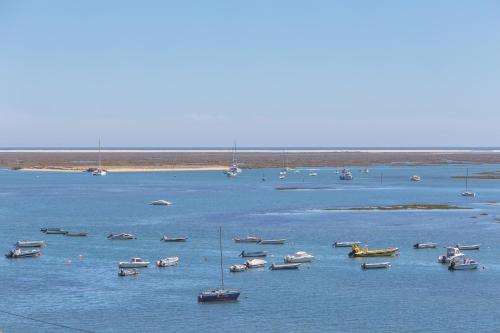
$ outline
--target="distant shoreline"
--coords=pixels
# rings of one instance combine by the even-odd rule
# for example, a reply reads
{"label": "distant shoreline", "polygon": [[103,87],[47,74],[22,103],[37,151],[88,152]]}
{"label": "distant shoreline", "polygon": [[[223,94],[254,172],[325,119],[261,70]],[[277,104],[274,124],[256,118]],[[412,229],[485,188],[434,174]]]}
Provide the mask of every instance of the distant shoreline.
{"label": "distant shoreline", "polygon": [[[111,173],[146,172],[158,172],[181,171],[221,171],[227,168],[226,167],[220,166],[202,166],[198,167],[188,166],[176,166],[174,167],[157,167],[159,168],[151,167],[106,167],[105,170]],[[81,173],[88,172],[86,168],[62,167],[52,167],[38,168],[35,167],[31,168],[21,168],[16,171],[33,172],[50,172]]]}
{"label": "distant shoreline", "polygon": [[[292,149],[288,150],[264,149],[250,149],[240,150],[239,153],[269,153],[276,154],[285,151],[292,154],[297,153],[500,153],[500,149],[414,149],[354,149]],[[231,153],[233,149],[103,149],[101,153]],[[0,154],[5,153],[98,153],[98,149],[2,149]]]}

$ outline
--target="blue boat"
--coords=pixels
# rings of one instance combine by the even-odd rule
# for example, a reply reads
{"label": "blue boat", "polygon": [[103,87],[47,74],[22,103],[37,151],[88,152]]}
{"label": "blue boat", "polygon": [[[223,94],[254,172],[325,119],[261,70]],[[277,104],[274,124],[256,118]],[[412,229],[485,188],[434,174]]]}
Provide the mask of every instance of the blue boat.
{"label": "blue boat", "polygon": [[232,301],[237,301],[240,294],[240,290],[230,290],[224,289],[224,276],[223,272],[222,251],[222,244],[221,227],[219,227],[219,234],[220,256],[220,260],[221,282],[221,288],[216,290],[201,291],[198,297],[198,302],[211,302]]}
{"label": "blue boat", "polygon": [[265,257],[267,256],[267,252],[265,251],[258,251],[252,252],[242,251],[239,256],[244,257]]}

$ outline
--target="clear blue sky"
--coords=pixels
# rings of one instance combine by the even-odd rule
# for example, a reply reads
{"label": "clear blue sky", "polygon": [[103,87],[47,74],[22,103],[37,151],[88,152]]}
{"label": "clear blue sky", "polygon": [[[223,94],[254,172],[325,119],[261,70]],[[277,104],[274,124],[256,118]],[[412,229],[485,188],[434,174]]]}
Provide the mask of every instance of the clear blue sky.
{"label": "clear blue sky", "polygon": [[100,1],[0,1],[0,146],[93,146],[101,135],[105,146],[230,146],[236,138],[240,146],[500,146],[500,1],[372,1]]}

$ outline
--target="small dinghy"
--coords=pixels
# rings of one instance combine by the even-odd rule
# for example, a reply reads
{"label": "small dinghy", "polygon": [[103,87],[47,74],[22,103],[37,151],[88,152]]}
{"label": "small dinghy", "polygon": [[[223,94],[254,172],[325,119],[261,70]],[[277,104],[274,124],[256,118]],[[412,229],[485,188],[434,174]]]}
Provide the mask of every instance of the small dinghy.
{"label": "small dinghy", "polygon": [[157,261],[156,262],[157,267],[165,267],[174,266],[178,264],[179,258],[177,257],[171,257],[167,258],[161,259]]}
{"label": "small dinghy", "polygon": [[269,240],[260,240],[258,243],[262,245],[266,244],[281,245],[285,243],[286,241],[286,239],[271,239]]}
{"label": "small dinghy", "polygon": [[187,237],[173,237],[163,236],[160,240],[160,241],[167,242],[184,242],[189,238]]}
{"label": "small dinghy", "polygon": [[438,257],[438,262],[441,263],[449,263],[459,258],[464,256],[465,255],[459,251],[461,250],[455,247],[447,247],[447,251],[445,255],[442,255]]}
{"label": "small dinghy", "polygon": [[134,276],[139,274],[139,271],[135,269],[120,269],[118,273],[118,275],[123,277],[126,276]]}
{"label": "small dinghy", "polygon": [[40,229],[43,233],[52,234],[64,234],[67,232],[60,228],[42,228]]}
{"label": "small dinghy", "polygon": [[131,258],[130,261],[126,262],[119,262],[119,268],[144,268],[148,267],[149,263],[149,262],[137,257],[133,257],[135,258]]}
{"label": "small dinghy", "polygon": [[417,249],[435,248],[437,247],[437,243],[427,242],[425,243],[418,243],[414,244],[414,248]]}
{"label": "small dinghy", "polygon": [[345,242],[336,242],[331,245],[334,247],[353,247],[351,246],[355,244],[358,245],[362,243],[359,241],[347,241]]}
{"label": "small dinghy", "polygon": [[279,264],[273,263],[270,267],[271,270],[286,270],[297,269],[299,268],[301,264],[299,263],[291,263]]}
{"label": "small dinghy", "polygon": [[450,270],[473,270],[478,268],[479,263],[474,260],[473,260],[469,258],[463,257],[454,260],[450,262],[450,264],[448,268]]}
{"label": "small dinghy", "polygon": [[469,245],[460,245],[458,243],[456,247],[461,250],[478,250],[480,249],[480,245],[479,244]]}
{"label": "small dinghy", "polygon": [[89,234],[86,232],[72,232],[68,231],[65,235],[65,236],[74,237],[85,237]]}
{"label": "small dinghy", "polygon": [[236,264],[231,266],[230,267],[230,272],[240,272],[244,271],[248,268],[246,264]]}
{"label": "small dinghy", "polygon": [[242,251],[239,255],[239,256],[244,257],[266,257],[268,253],[265,251],[256,251],[252,252]]}
{"label": "small dinghy", "polygon": [[239,243],[257,243],[261,241],[262,240],[258,237],[252,236],[246,236],[248,237],[237,238],[233,238],[234,242]]}
{"label": "small dinghy", "polygon": [[264,267],[267,262],[265,260],[261,259],[250,259],[252,260],[247,260],[245,264],[246,264],[247,268],[257,268]]}
{"label": "small dinghy", "polygon": [[363,263],[361,266],[362,269],[379,269],[390,268],[391,266],[390,262],[382,262],[378,263]]}
{"label": "small dinghy", "polygon": [[45,246],[45,245],[44,241],[38,241],[24,240],[20,240],[15,243],[15,245],[17,248],[26,247],[40,247]]}
{"label": "small dinghy", "polygon": [[284,261],[286,263],[304,263],[311,262],[314,258],[314,256],[304,251],[299,251],[292,255],[289,255],[285,256]]}
{"label": "small dinghy", "polygon": [[40,256],[41,252],[37,249],[27,250],[28,251],[23,251],[18,248],[10,250],[6,255],[5,253],[6,258],[13,259],[22,258],[26,258]]}
{"label": "small dinghy", "polygon": [[168,206],[172,205],[172,202],[171,202],[164,200],[157,200],[152,202],[151,201],[150,205],[161,206]]}
{"label": "small dinghy", "polygon": [[124,233],[120,233],[118,234],[112,234],[108,235],[107,239],[118,240],[132,240],[137,238],[132,234]]}

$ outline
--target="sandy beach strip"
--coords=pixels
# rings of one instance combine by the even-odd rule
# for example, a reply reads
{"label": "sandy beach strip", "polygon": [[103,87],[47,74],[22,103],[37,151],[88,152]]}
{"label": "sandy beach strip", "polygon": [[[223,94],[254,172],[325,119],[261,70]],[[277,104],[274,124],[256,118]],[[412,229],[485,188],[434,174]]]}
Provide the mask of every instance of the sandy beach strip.
{"label": "sandy beach strip", "polygon": [[[184,171],[221,171],[227,169],[227,167],[221,166],[202,166],[198,167],[188,166],[157,167],[134,167],[106,167],[105,170],[111,173],[118,173],[141,172],[161,172]],[[70,167],[66,168],[62,167],[49,167],[45,168],[22,168],[17,171],[36,172],[55,172],[74,173],[78,173],[87,172],[87,168],[74,168]]]}

